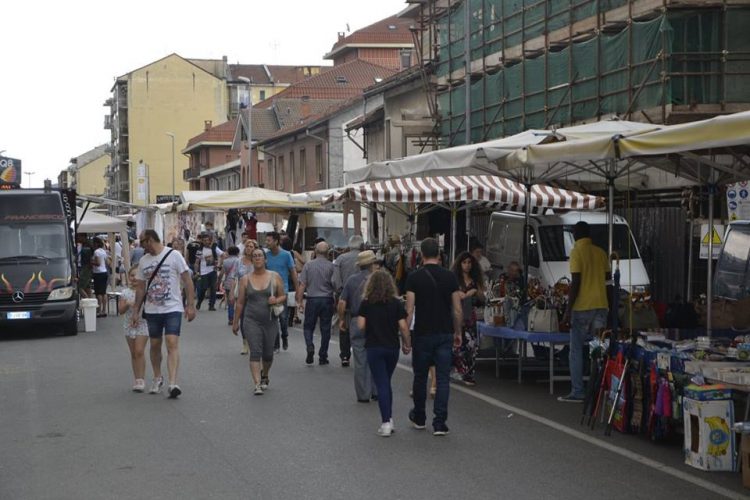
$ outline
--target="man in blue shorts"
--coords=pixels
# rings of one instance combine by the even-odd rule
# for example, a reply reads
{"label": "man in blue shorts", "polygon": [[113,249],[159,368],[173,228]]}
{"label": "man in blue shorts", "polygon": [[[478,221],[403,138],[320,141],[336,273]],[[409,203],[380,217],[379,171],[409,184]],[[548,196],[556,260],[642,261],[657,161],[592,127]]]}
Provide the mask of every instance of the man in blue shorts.
{"label": "man in blue shorts", "polygon": [[[168,358],[167,362],[168,374],[168,397],[175,400],[182,392],[177,383],[177,371],[179,363],[179,353],[178,349],[182,315],[192,322],[196,315],[194,289],[188,266],[180,253],[164,246],[155,230],[144,230],[140,237],[140,244],[146,253],[141,257],[136,275],[138,280],[136,289],[135,310],[133,321],[134,327],[138,323],[141,305],[145,303],[144,309],[150,336],[150,354],[154,375],[153,383],[149,392],[155,394],[160,392],[163,385],[163,378],[161,374],[162,347],[162,335],[166,336]],[[180,281],[185,289],[187,296],[187,308],[183,307]]]}

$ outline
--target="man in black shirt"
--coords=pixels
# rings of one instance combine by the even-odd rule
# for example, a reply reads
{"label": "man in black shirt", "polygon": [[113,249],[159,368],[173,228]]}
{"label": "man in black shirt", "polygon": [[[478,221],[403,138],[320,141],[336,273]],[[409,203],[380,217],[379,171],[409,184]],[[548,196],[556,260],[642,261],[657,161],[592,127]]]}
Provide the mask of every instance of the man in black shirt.
{"label": "man in black shirt", "polygon": [[449,433],[446,423],[449,394],[449,380],[452,361],[452,349],[461,345],[461,329],[462,313],[458,282],[455,274],[440,266],[439,246],[434,238],[427,238],[421,242],[421,251],[425,266],[410,274],[406,282],[408,323],[414,318],[414,329],[412,338],[414,379],[413,384],[413,397],[414,407],[408,417],[416,429],[424,429],[426,421],[426,390],[429,367],[434,364],[436,368],[437,389],[434,405],[433,434],[440,437]]}

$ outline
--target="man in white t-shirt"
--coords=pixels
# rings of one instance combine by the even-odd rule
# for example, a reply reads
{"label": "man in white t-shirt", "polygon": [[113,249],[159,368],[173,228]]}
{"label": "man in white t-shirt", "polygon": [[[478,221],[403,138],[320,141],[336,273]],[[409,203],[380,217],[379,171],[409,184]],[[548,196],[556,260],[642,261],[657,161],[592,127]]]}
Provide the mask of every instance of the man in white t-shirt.
{"label": "man in white t-shirt", "polygon": [[212,236],[207,232],[202,232],[199,236],[202,246],[198,251],[196,255],[195,271],[198,276],[197,287],[197,308],[199,310],[207,292],[209,293],[209,311],[215,311],[215,307],[217,286],[217,272],[223,252],[213,240]]}
{"label": "man in white t-shirt", "polygon": [[[162,335],[166,336],[168,358],[167,362],[168,374],[168,396],[173,399],[178,397],[182,392],[177,383],[177,370],[179,363],[178,343],[183,312],[188,321],[192,321],[196,316],[194,289],[188,266],[180,253],[164,246],[156,232],[152,230],[144,230],[140,237],[140,243],[146,253],[141,257],[136,275],[138,281],[136,290],[135,311],[140,311],[140,306],[145,302],[144,309],[149,331],[151,350],[151,359],[154,375],[153,383],[149,393],[154,394],[159,393],[163,385],[163,378],[161,374],[162,346]],[[187,298],[187,308],[183,307],[180,281],[186,292]],[[134,314],[133,320],[134,326],[138,324],[139,314]],[[146,291],[148,281],[153,275],[153,280]],[[162,266],[156,268],[163,259]]]}
{"label": "man in white t-shirt", "polygon": [[92,260],[93,270],[94,289],[98,304],[97,317],[106,317],[107,291],[108,279],[109,276],[107,267],[108,257],[103,241],[99,238],[94,238],[93,245],[95,249]]}

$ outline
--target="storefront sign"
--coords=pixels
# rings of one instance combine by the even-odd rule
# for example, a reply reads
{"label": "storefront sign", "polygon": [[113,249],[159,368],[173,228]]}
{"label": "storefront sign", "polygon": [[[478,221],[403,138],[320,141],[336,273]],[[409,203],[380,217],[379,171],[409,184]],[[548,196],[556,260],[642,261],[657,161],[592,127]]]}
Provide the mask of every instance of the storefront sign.
{"label": "storefront sign", "polygon": [[21,160],[0,156],[0,185],[18,186],[21,182]]}
{"label": "storefront sign", "polygon": [[750,184],[748,180],[726,185],[727,209],[730,221],[739,220],[750,220]]}
{"label": "storefront sign", "polygon": [[136,195],[138,201],[149,202],[148,185],[148,168],[146,164],[141,161],[138,164],[136,170]]}

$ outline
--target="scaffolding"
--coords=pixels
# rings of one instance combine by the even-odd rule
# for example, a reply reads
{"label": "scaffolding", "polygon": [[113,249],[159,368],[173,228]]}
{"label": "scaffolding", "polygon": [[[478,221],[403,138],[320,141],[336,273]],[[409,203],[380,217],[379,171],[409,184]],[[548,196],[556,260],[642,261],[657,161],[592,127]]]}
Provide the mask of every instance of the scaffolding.
{"label": "scaffolding", "polygon": [[750,1],[734,1],[600,0],[434,0],[422,5],[419,24],[424,71],[431,73],[431,89],[441,148],[511,135],[527,129],[566,125],[616,115],[629,119],[663,123],[673,123],[750,108],[750,38],[745,31],[750,23]]}

